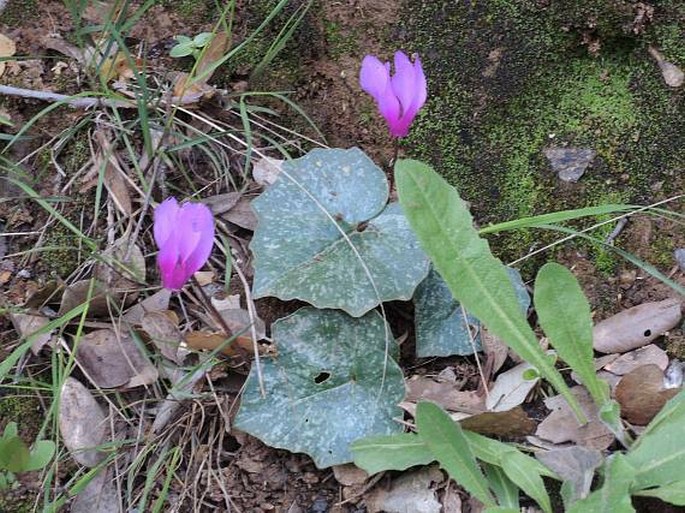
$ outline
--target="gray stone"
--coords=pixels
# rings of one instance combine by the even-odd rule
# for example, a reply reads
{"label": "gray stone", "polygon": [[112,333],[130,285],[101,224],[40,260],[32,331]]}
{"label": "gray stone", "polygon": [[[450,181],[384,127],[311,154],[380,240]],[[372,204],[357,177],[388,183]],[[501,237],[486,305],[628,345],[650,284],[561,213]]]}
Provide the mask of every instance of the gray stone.
{"label": "gray stone", "polygon": [[546,148],[544,153],[550,163],[552,168],[558,175],[560,179],[566,182],[576,182],[584,173],[595,157],[596,153],[593,149],[571,148]]}
{"label": "gray stone", "polygon": [[680,270],[680,271],[685,273],[685,248],[678,248],[680,249],[676,249],[674,253],[674,257],[677,263]]}

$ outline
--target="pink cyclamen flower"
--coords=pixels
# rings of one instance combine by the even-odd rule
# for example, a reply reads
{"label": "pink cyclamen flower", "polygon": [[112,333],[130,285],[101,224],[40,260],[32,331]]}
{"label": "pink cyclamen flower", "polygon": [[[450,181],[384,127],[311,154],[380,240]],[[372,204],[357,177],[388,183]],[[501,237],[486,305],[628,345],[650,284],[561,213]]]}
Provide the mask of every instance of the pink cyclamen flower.
{"label": "pink cyclamen flower", "polygon": [[362,62],[360,77],[361,88],[375,99],[380,113],[387,121],[391,134],[395,137],[405,137],[414,118],[427,99],[427,86],[420,59],[416,57],[413,64],[407,55],[400,51],[394,54],[395,75],[391,76],[390,72],[391,66],[389,62],[383,63],[374,56],[369,55],[365,56]]}
{"label": "pink cyclamen flower", "polygon": [[184,203],[179,206],[177,200],[171,196],[154,209],[154,237],[159,249],[157,260],[161,273],[162,283],[165,288],[173,290],[180,290],[190,277],[204,265],[208,259],[212,249],[214,237],[214,219],[211,211],[206,205],[199,203]]}

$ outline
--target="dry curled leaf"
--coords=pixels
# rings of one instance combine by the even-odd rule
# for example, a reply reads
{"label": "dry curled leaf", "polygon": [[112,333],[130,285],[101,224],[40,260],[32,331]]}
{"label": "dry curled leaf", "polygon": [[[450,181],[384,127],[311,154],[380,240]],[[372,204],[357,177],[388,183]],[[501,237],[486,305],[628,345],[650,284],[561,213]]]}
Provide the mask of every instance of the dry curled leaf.
{"label": "dry curled leaf", "polygon": [[130,324],[140,324],[145,314],[149,312],[156,312],[168,309],[171,292],[169,289],[163,288],[142,301],[135,303],[123,316],[124,321]]}
{"label": "dry curled leaf", "polygon": [[571,392],[575,397],[589,422],[581,426],[567,402],[561,395],[554,396],[545,400],[545,405],[552,411],[549,416],[540,423],[536,432],[536,436],[554,443],[559,444],[566,442],[572,442],[585,447],[600,450],[606,449],[614,441],[614,436],[598,418],[598,411],[596,406],[586,389],[581,386],[571,387]]}
{"label": "dry curled leaf", "polygon": [[[26,339],[48,324],[49,319],[43,316],[28,314],[12,313],[10,318],[16,331],[22,339]],[[52,331],[40,334],[35,336],[31,345],[31,350],[35,356],[39,353],[43,346],[50,342],[52,335]]]}
{"label": "dry curled leaf", "polygon": [[96,385],[102,388],[112,388],[121,387],[125,389],[145,384],[150,384],[157,380],[158,375],[156,370],[142,353],[131,337],[125,333],[118,333],[110,329],[102,329],[84,335],[78,342],[76,354],[76,359]]}
{"label": "dry curled leaf", "polygon": [[665,370],[669,363],[669,358],[665,351],[654,344],[650,344],[646,346],[629,352],[622,355],[603,367],[607,371],[620,376],[627,374],[639,367],[650,364],[657,365],[661,370]]}
{"label": "dry curled leaf", "polygon": [[191,348],[195,350],[207,350],[212,351],[219,348],[221,353],[227,356],[236,356],[242,354],[240,353],[253,355],[253,343],[250,337],[239,336],[229,342],[230,339],[223,334],[203,331],[195,331],[184,334],[186,344]]}
{"label": "dry curled leaf", "polygon": [[623,311],[595,325],[593,332],[593,345],[595,350],[604,353],[626,352],[644,346],[674,327],[680,322],[682,316],[680,299],[673,298],[662,301],[645,303]]}
{"label": "dry curled leaf", "polygon": [[96,466],[105,458],[105,454],[96,448],[104,443],[106,439],[106,419],[99,405],[88,389],[76,379],[68,377],[63,384],[60,395],[59,410],[59,428],[64,444],[72,456],[78,463],[91,468]]}
{"label": "dry curled leaf", "polygon": [[670,398],[674,397],[680,390],[679,388],[664,388],[664,371],[656,365],[650,364],[637,368],[623,377],[616,387],[615,394],[617,400],[621,406],[621,413],[624,418],[633,424],[642,426],[648,424]]}
{"label": "dry curled leaf", "polygon": [[178,328],[178,319],[173,311],[165,310],[167,311],[150,312],[144,315],[141,324],[143,329],[148,335],[154,344],[160,351],[163,356],[179,365],[183,363],[184,355],[179,353],[180,345],[183,340],[183,336]]}
{"label": "dry curled leaf", "polygon": [[527,363],[522,363],[507,371],[499,375],[490,391],[486,401],[486,409],[489,411],[507,411],[523,403],[528,395],[533,389],[539,381],[539,376],[532,379],[526,379],[525,375],[529,371],[533,370],[533,366]]}

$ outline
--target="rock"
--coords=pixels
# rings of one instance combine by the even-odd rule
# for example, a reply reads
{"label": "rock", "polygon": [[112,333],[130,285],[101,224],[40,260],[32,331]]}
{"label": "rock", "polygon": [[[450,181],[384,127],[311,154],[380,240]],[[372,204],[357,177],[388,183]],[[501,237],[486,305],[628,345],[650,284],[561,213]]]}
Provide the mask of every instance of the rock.
{"label": "rock", "polygon": [[567,182],[577,182],[584,173],[595,157],[596,153],[593,149],[570,148],[546,148],[544,153],[550,163],[552,168],[558,175],[561,180]]}
{"label": "rock", "polygon": [[685,248],[678,248],[680,249],[676,249],[674,253],[674,257],[676,261],[681,272],[685,273]]}

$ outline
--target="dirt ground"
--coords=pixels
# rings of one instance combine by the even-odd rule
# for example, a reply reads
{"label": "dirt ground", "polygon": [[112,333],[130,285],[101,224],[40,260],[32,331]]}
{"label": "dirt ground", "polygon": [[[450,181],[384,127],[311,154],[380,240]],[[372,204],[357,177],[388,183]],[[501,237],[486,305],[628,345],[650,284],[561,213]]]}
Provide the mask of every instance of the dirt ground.
{"label": "dirt ground", "polygon": [[[358,86],[359,63],[364,54],[390,56],[396,40],[413,50],[412,41],[421,41],[426,69],[446,80],[437,42],[428,41],[407,18],[406,3],[388,0],[315,2],[293,39],[263,75],[251,75],[255,59],[246,55],[215,76],[218,85],[230,91],[292,90],[292,98],[313,119],[332,147],[359,146],[388,171],[394,147],[374,106]],[[218,437],[216,419],[234,414],[246,366],[230,362],[216,371],[215,387],[222,392],[222,403],[207,401],[185,407],[181,422],[192,426],[199,451],[220,439],[219,462],[213,469],[196,469],[196,478],[211,487],[213,471],[220,472],[228,490],[208,489],[195,510],[186,503],[177,504],[175,511],[208,511],[306,513],[365,513],[365,498],[372,487],[389,487],[391,474],[365,486],[341,484],[331,469],[318,470],[308,456],[272,449],[244,433],[230,432]],[[63,2],[33,0],[17,11],[18,0],[11,0],[0,20],[0,31],[16,42],[18,55],[30,56],[0,78],[2,84],[69,94],[79,92],[83,83],[78,67],[57,64],[68,59],[45,40],[55,35],[73,38],[74,24]],[[47,218],[45,210],[26,200],[21,191],[0,179],[0,231],[28,233],[22,237],[0,238],[0,284],[3,308],[22,305],[53,279],[65,279],[70,271],[23,252],[39,243],[38,235]],[[643,271],[585,245],[573,243],[554,251],[551,256],[574,271],[588,296],[597,320],[636,304],[673,297],[673,290]],[[131,32],[128,44],[140,50],[155,77],[189,64],[167,56],[177,34],[192,34],[211,29],[212,2],[190,2],[195,8],[183,10],[189,3],[160,1]],[[672,279],[685,286],[685,275],[672,258],[673,249],[685,247],[685,231],[680,220],[641,216],[631,220],[616,239],[622,248],[655,265]],[[57,195],[65,180],[56,178],[53,168],[31,152],[66,128],[77,125],[84,112],[62,106],[41,119],[28,133],[34,137],[18,143],[5,156],[21,165],[41,196]],[[463,142],[475,137],[474,151],[459,149],[477,165],[491,165],[496,157],[477,154],[483,146],[481,129],[490,127],[485,103],[499,104],[498,89],[508,84],[515,90],[526,81],[507,74],[515,59],[503,49],[502,76],[490,84],[491,76],[469,76],[467,81],[479,98],[477,108],[462,116],[459,132]],[[467,387],[478,387],[477,371],[473,357],[426,361],[414,357],[410,304],[392,304],[388,311],[396,336],[406,335],[401,362],[406,375],[436,373],[446,367],[459,368]],[[433,121],[438,138],[444,129],[437,125],[448,117],[443,111],[438,122],[421,116],[417,128],[424,140],[411,137],[401,145],[401,155],[431,160],[432,165],[449,167],[450,159],[426,136]],[[617,201],[656,201],[681,192],[684,159],[679,166],[664,156],[665,167],[680,174],[648,178],[650,188],[618,197]],[[48,104],[33,99],[5,98],[0,101],[0,110],[15,123],[14,133]],[[493,222],[493,212],[507,212],[497,205],[511,193],[502,188],[487,196],[480,191],[467,199],[474,204],[478,223]],[[239,1],[236,10],[236,38],[244,37],[270,2]],[[27,440],[36,435],[38,423],[27,421],[36,410],[8,413],[9,392],[0,388],[0,431],[11,419],[23,422]],[[32,473],[22,479],[22,487],[0,501],[0,512],[22,511],[13,506],[39,493],[41,485]],[[261,299],[257,303],[258,315],[268,323],[292,311],[300,304]],[[542,245],[526,238],[524,247],[511,248],[510,240],[492,238],[493,247],[508,261]],[[659,343],[674,357],[685,358],[685,338],[679,328]],[[0,359],[5,356],[17,337],[8,318],[0,319]],[[281,105],[282,124],[316,137],[302,117]],[[512,213],[537,214],[555,203],[553,190],[543,188],[549,201]],[[433,485],[442,499],[457,492],[466,506],[469,498],[441,480]],[[67,148],[58,159],[66,169],[78,158],[78,148]],[[618,142],[595,167],[601,171],[615,163],[608,156],[621,154]],[[642,501],[640,511],[678,511],[660,503]],[[540,259],[529,259],[524,277],[530,280]],[[591,189],[589,184],[582,189],[571,189],[563,197],[576,198]],[[73,470],[66,466],[54,485],[57,489]],[[669,100],[681,110],[683,89]],[[171,488],[171,501],[186,483],[175,482]],[[684,213],[682,198],[668,206],[677,212]],[[652,187],[663,180],[674,182],[664,188]],[[42,357],[35,367],[46,366],[50,357]],[[601,34],[588,29],[587,36],[601,39]],[[541,401],[528,407],[544,412]],[[485,23],[474,9],[474,23]],[[523,159],[544,166],[533,155]],[[98,12],[90,12],[89,22],[97,21]],[[504,162],[507,150],[496,146]],[[587,130],[605,130],[591,123]],[[577,19],[567,29],[576,31]],[[78,201],[89,202],[89,192]],[[478,80],[487,84],[476,90]],[[465,191],[477,190],[464,183]],[[458,182],[459,176],[445,172]],[[538,15],[546,16],[544,5]]]}

